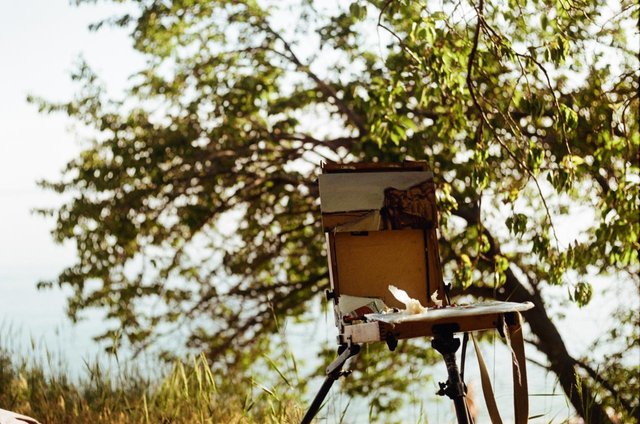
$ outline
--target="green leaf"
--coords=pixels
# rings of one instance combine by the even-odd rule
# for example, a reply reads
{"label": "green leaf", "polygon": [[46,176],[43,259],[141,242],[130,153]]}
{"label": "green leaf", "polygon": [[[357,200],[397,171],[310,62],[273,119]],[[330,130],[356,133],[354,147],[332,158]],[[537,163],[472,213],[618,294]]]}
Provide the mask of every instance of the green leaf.
{"label": "green leaf", "polygon": [[469,256],[465,254],[461,254],[460,257],[459,266],[455,273],[456,278],[458,285],[464,288],[468,288],[472,283],[473,269],[473,264]]}
{"label": "green leaf", "polygon": [[560,104],[560,111],[562,115],[563,120],[569,128],[574,129],[578,126],[578,114],[573,109],[568,106],[564,104]]}
{"label": "green leaf", "polygon": [[577,306],[583,307],[588,304],[591,300],[593,293],[592,287],[589,283],[581,282],[575,285],[573,296],[573,300],[579,305]]}
{"label": "green leaf", "polygon": [[415,122],[410,118],[406,116],[401,116],[399,119],[400,123],[405,129],[409,129],[414,131],[417,130],[417,126]]}
{"label": "green leaf", "polygon": [[513,214],[513,215],[506,219],[505,223],[507,227],[511,232],[512,234],[516,235],[523,234],[526,230],[528,218],[524,214],[518,213]]}
{"label": "green leaf", "polygon": [[362,20],[366,18],[367,14],[367,10],[366,6],[360,5],[360,3],[358,2],[353,2],[349,7],[349,11],[350,13],[354,18],[358,20]]}
{"label": "green leaf", "polygon": [[561,163],[562,167],[569,172],[573,172],[579,166],[585,163],[584,159],[582,157],[575,155],[565,155],[562,160]]}
{"label": "green leaf", "polygon": [[548,21],[548,17],[546,13],[542,13],[541,16],[540,21],[542,29],[545,30],[547,29],[549,20]]}
{"label": "green leaf", "polygon": [[504,272],[509,267],[509,263],[508,259],[501,255],[495,255],[494,260],[495,264],[495,268],[497,272]]}
{"label": "green leaf", "polygon": [[545,151],[544,149],[535,143],[531,142],[529,150],[527,153],[527,165],[532,172],[537,173],[541,166],[543,162]]}

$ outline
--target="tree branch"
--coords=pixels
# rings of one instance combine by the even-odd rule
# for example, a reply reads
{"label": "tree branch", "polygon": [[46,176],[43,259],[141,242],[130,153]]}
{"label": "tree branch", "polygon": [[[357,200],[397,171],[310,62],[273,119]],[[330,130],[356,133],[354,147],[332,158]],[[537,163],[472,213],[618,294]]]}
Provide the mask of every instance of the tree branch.
{"label": "tree branch", "polygon": [[468,58],[466,81],[466,84],[470,93],[472,100],[479,113],[483,114],[483,111],[476,97],[474,85],[473,86],[472,74],[474,63],[479,41],[480,29],[484,22],[483,14],[484,0],[480,0],[477,8],[475,5],[477,16],[477,22],[472,43],[472,48]]}
{"label": "tree branch", "polygon": [[333,101],[340,112],[347,116],[348,120],[357,128],[361,136],[368,132],[363,118],[350,108],[338,96],[336,90],[321,79],[310,69],[309,65],[303,63],[298,57],[289,43],[277,32],[269,25],[265,22],[263,25],[264,29],[276,39],[283,43],[283,45],[288,54],[283,54],[279,52],[275,51],[274,52],[287,59],[295,65],[298,70],[308,75],[317,85],[320,91]]}

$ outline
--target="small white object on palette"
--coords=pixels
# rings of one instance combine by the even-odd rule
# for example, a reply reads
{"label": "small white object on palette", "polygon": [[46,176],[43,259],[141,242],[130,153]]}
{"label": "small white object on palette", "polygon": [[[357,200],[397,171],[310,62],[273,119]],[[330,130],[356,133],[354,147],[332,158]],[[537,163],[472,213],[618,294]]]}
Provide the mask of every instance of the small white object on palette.
{"label": "small white object on palette", "polygon": [[[389,285],[389,290],[396,299],[401,303],[405,304],[405,310],[398,312],[405,315],[413,315],[417,314],[426,313],[429,309],[429,308],[422,306],[419,300],[412,298],[407,294],[405,290],[400,289],[392,285]],[[437,307],[442,307],[443,302],[438,297],[438,292],[437,290],[431,295],[431,299],[437,309]]]}

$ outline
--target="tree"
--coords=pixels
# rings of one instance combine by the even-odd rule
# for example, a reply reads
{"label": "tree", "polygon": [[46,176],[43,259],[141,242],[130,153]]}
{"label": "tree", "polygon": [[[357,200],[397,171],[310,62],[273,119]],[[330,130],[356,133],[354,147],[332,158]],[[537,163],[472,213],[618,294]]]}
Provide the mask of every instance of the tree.
{"label": "tree", "polygon": [[[268,347],[269,336],[284,316],[299,316],[328,283],[315,180],[319,161],[376,161],[427,160],[437,176],[443,225],[442,252],[446,271],[456,276],[455,287],[481,297],[533,302],[537,307],[525,314],[536,348],[542,352],[578,414],[595,423],[609,422],[608,409],[630,420],[638,415],[638,317],[632,302],[619,302],[618,322],[602,342],[609,343],[609,357],[571,357],[555,324],[553,302],[590,302],[593,276],[609,276],[633,297],[638,293],[639,202],[638,60],[636,56],[638,5],[631,1],[569,0],[460,1],[436,5],[415,0],[355,1],[347,8],[304,0],[292,3],[242,1],[152,0],[133,2],[132,12],[97,23],[119,25],[130,30],[133,44],[148,60],[146,68],[135,76],[127,98],[112,99],[85,63],[74,76],[82,86],[71,101],[55,104],[34,98],[45,111],[62,111],[95,131],[95,138],[79,157],[68,164],[61,180],[43,185],[71,195],[69,202],[52,213],[57,221],[54,237],[77,242],[78,262],[62,272],[55,283],[73,288],[68,314],[75,319],[85,308],[101,308],[118,324],[103,337],[124,339],[140,350],[164,334],[183,334],[188,347],[205,351],[213,363],[239,363]],[[593,222],[574,240],[563,240],[555,223],[582,207],[594,213]],[[565,287],[567,295],[558,295],[553,286]]]}

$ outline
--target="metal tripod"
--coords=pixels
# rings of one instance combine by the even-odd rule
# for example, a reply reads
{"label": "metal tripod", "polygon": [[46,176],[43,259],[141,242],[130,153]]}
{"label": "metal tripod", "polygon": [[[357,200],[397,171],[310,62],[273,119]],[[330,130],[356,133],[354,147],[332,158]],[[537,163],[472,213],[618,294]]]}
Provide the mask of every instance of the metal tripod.
{"label": "metal tripod", "polygon": [[[443,356],[448,374],[448,381],[439,384],[441,389],[436,393],[441,396],[446,396],[453,400],[457,418],[458,424],[473,424],[473,420],[469,413],[465,399],[466,393],[466,388],[456,362],[455,353],[461,345],[459,338],[453,338],[453,332],[445,328],[444,331],[437,332],[432,341],[432,347]],[[339,356],[329,366],[326,371],[326,378],[302,420],[300,424],[310,424],[317,413],[333,384],[339,377],[347,375],[351,372],[342,370],[347,360],[360,352],[360,345],[348,343],[340,346],[338,350]],[[393,344],[389,344],[390,349],[392,348]],[[464,368],[464,356],[462,363]]]}

